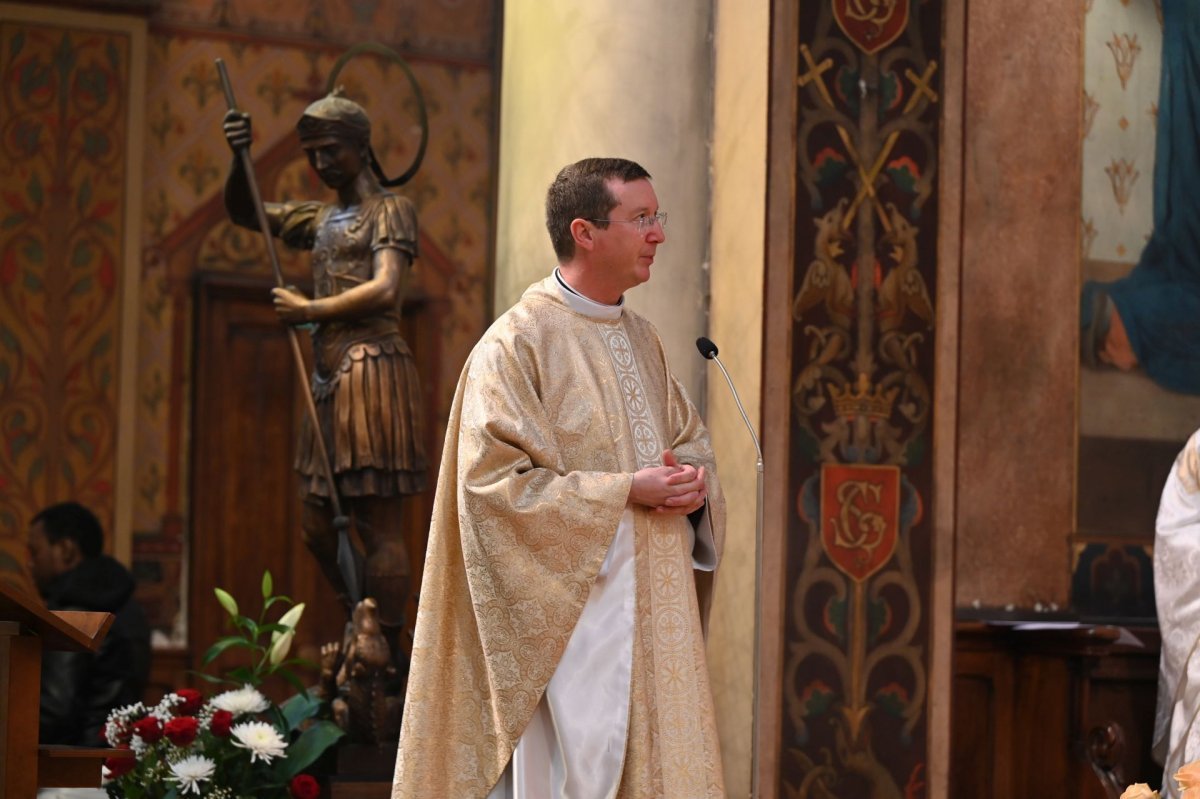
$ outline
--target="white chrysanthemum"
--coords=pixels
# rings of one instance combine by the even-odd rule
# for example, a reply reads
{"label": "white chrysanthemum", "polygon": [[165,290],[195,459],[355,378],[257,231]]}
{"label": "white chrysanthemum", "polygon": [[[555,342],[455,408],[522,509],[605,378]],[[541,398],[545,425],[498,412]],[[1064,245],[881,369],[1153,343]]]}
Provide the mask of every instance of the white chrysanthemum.
{"label": "white chrysanthemum", "polygon": [[246,685],[239,689],[224,692],[212,698],[211,703],[214,707],[227,711],[236,716],[262,712],[268,709],[270,703],[261,693],[251,686]]}
{"label": "white chrysanthemum", "polygon": [[263,722],[245,722],[232,727],[231,732],[234,739],[233,745],[242,748],[248,749],[251,753],[251,763],[260,760],[265,763],[269,763],[272,758],[283,756],[287,744],[273,725]]}
{"label": "white chrysanthemum", "polygon": [[182,759],[170,765],[171,776],[167,779],[180,785],[180,793],[185,794],[189,792],[200,794],[200,783],[211,779],[215,770],[215,762],[207,757],[194,755]]}

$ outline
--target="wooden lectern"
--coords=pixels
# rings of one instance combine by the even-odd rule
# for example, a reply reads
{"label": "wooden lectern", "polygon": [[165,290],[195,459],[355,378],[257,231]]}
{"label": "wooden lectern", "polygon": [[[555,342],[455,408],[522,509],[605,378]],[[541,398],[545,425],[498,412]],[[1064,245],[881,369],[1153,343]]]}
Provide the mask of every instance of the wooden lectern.
{"label": "wooden lectern", "polygon": [[37,598],[0,584],[0,799],[33,799],[39,787],[99,787],[103,759],[112,756],[132,756],[132,752],[105,748],[42,746],[38,745],[41,664],[42,650],[67,651],[96,651],[115,618],[110,612],[48,611]]}

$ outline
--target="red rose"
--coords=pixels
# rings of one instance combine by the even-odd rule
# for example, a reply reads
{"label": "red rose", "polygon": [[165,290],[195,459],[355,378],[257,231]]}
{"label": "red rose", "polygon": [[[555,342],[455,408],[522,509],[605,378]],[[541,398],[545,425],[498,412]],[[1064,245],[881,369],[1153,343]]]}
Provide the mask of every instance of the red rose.
{"label": "red rose", "polygon": [[153,716],[148,716],[132,724],[132,732],[140,737],[146,744],[153,744],[162,738],[162,728],[160,720]]}
{"label": "red rose", "polygon": [[193,716],[199,711],[203,704],[204,699],[201,693],[194,689],[185,688],[174,691],[175,695],[185,700],[175,707],[175,712],[181,716]]}
{"label": "red rose", "polygon": [[196,718],[187,716],[170,719],[165,725],[164,734],[171,743],[179,747],[185,747],[192,743],[197,736],[199,725]]}
{"label": "red rose", "polygon": [[233,715],[229,711],[223,710],[216,710],[214,713],[210,722],[210,730],[212,734],[218,737],[225,738],[230,736],[233,719]]}
{"label": "red rose", "polygon": [[310,775],[306,774],[300,774],[293,778],[289,784],[289,792],[294,799],[319,799],[321,791],[318,781]]}
{"label": "red rose", "polygon": [[115,780],[120,778],[127,774],[135,768],[137,764],[136,758],[131,756],[118,758],[110,757],[103,760],[103,766],[107,771],[107,778],[111,780]]}

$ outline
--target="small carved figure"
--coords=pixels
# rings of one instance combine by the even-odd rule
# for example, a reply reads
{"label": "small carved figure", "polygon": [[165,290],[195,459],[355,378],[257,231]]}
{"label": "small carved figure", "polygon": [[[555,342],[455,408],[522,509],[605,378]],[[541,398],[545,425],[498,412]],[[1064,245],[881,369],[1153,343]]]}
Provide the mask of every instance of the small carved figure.
{"label": "small carved figure", "polygon": [[382,632],[376,602],[369,597],[356,604],[342,643],[330,642],[321,648],[321,681],[315,691],[318,697],[330,701],[335,723],[345,731],[350,742],[384,745],[394,742],[398,736],[403,701],[395,692],[397,672],[390,659],[389,645]]}

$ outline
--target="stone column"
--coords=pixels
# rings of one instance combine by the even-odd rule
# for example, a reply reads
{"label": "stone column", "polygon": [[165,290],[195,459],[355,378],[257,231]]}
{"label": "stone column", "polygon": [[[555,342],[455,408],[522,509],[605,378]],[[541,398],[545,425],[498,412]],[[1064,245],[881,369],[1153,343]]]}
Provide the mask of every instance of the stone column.
{"label": "stone column", "polygon": [[709,4],[687,0],[583,2],[576,0],[518,0],[505,4],[502,68],[496,262],[494,308],[496,316],[516,301],[527,286],[550,272],[556,262],[544,224],[544,192],[562,166],[588,156],[613,156],[634,159],[650,172],[662,209],[669,214],[669,225],[649,282],[629,293],[629,306],[651,319],[661,333],[673,368],[695,401],[700,401],[705,362],[698,356],[693,341],[706,330],[708,276],[709,156],[712,86],[711,13]]}

